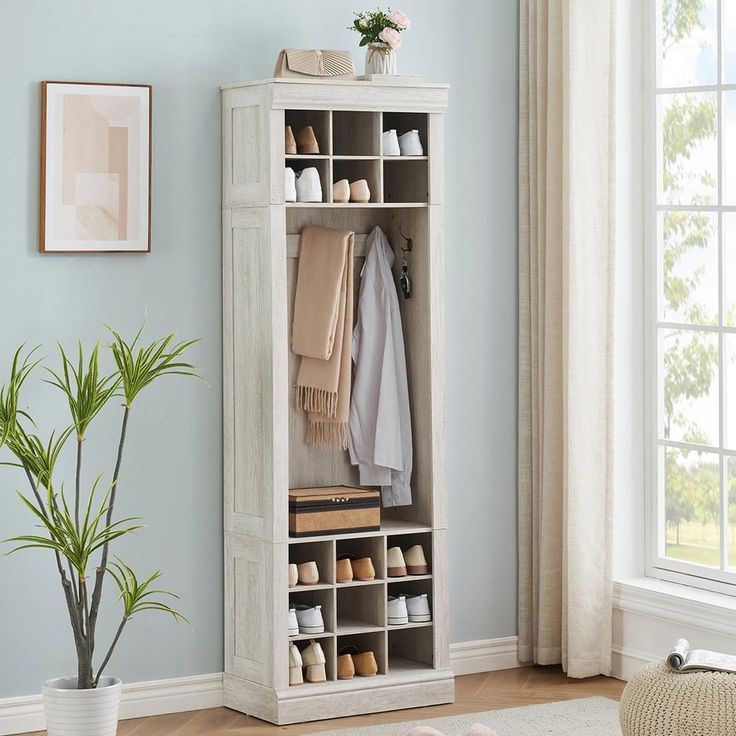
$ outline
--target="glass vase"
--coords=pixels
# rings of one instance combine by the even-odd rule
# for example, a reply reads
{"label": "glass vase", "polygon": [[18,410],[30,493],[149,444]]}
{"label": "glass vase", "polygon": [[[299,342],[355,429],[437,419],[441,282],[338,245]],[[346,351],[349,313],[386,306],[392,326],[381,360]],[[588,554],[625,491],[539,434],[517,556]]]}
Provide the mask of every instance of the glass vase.
{"label": "glass vase", "polygon": [[397,75],[397,68],[396,55],[394,51],[388,44],[382,43],[371,43],[366,47],[365,66],[365,75],[375,74],[388,75]]}

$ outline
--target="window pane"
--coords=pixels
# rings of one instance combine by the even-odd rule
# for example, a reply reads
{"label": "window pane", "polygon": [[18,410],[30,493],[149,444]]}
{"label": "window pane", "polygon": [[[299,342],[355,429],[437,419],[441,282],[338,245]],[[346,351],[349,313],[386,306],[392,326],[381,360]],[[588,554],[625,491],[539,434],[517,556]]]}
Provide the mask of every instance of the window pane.
{"label": "window pane", "polygon": [[662,424],[660,428],[660,437],[677,441],[715,446],[719,444],[718,371],[718,339],[716,334],[692,330],[680,330],[660,329],[659,333],[662,359],[661,376],[664,383],[662,394],[664,405],[661,410]]}
{"label": "window pane", "polygon": [[660,86],[673,87],[713,84],[717,83],[717,65],[716,0],[660,0],[661,72]]}
{"label": "window pane", "polygon": [[717,96],[713,93],[690,93],[671,95],[660,95],[658,99],[659,153],[659,204],[709,205],[717,203]]}
{"label": "window pane", "polygon": [[722,149],[723,184],[722,199],[724,205],[736,205],[736,92],[724,92],[722,97],[723,101],[723,134]]}
{"label": "window pane", "polygon": [[719,462],[716,454],[683,450],[667,447],[665,451],[664,466],[665,485],[666,553],[667,557],[707,566],[720,567],[720,505]]}
{"label": "window pane", "polygon": [[723,83],[736,83],[736,4],[731,0],[725,0],[721,5],[722,45],[723,77]]}
{"label": "window pane", "polygon": [[736,213],[724,213],[722,217],[723,237],[723,304],[724,324],[732,327],[736,325]]}
{"label": "window pane", "polygon": [[663,321],[691,324],[705,324],[714,325],[718,323],[718,263],[717,216],[713,213],[678,212],[662,212],[659,219],[660,267],[660,314]]}
{"label": "window pane", "polygon": [[724,334],[724,367],[724,402],[723,406],[724,416],[724,445],[727,449],[736,450],[736,334]]}

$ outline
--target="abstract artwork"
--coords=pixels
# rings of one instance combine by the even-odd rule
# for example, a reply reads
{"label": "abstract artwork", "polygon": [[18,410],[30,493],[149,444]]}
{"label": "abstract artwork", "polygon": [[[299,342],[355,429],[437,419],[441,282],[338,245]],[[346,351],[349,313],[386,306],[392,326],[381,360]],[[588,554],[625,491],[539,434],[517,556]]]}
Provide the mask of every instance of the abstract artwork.
{"label": "abstract artwork", "polygon": [[151,93],[151,86],[132,85],[42,82],[41,202],[40,207],[40,251],[45,252],[150,252]]}

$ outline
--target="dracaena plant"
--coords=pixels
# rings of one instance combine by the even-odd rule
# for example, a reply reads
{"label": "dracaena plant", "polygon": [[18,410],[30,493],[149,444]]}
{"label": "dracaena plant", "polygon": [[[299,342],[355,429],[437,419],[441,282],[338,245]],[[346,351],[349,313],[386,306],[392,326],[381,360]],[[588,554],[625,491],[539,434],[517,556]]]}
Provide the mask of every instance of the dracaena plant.
{"label": "dracaena plant", "polygon": [[[178,621],[187,619],[168,604],[175,594],[153,587],[162,573],[155,571],[142,580],[120,559],[110,560],[110,544],[142,527],[140,517],[116,518],[115,509],[126,438],[133,407],[138,396],[161,377],[176,375],[200,378],[195,367],[181,358],[197,340],[177,341],[173,334],[144,343],[141,328],[129,343],[110,327],[111,341],[105,346],[115,367],[108,373],[100,373],[100,345],[95,345],[87,358],[79,342],[74,361],[59,344],[60,367],[55,370],[43,366],[36,349],[19,348],[13,357],[7,382],[0,389],[0,447],[11,457],[0,464],[20,467],[29,490],[16,492],[36,522],[36,531],[4,540],[14,545],[8,554],[27,549],[42,549],[51,553],[67,608],[77,656],[78,688],[96,688],[126,625],[134,615],[148,611],[164,612]],[[108,404],[122,400],[122,415],[114,467],[108,483],[101,473],[87,489],[83,488],[82,473],[84,440],[95,418]],[[46,441],[39,436],[31,414],[22,407],[21,394],[31,374],[44,368],[47,382],[58,389],[65,398],[71,421],[66,428],[52,432]],[[115,584],[122,609],[120,622],[114,636],[95,671],[96,628],[107,577]],[[76,440],[76,460],[73,492],[67,492],[63,484],[57,484],[55,469],[59,457],[73,436]]]}

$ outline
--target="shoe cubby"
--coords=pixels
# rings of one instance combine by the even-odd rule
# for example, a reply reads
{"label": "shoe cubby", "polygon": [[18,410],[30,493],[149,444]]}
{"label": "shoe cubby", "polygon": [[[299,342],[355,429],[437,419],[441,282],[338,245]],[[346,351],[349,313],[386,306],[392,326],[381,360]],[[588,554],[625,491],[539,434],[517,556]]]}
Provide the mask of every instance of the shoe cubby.
{"label": "shoe cubby", "polygon": [[[325,656],[325,669],[326,679],[328,683],[336,680],[336,643],[334,635],[327,637],[313,637],[298,641],[294,641],[301,654],[310,646],[311,640],[318,642],[322,649]],[[306,666],[303,670],[304,680],[303,685],[295,686],[298,687],[306,686],[311,687],[318,687],[325,683],[318,683],[308,682],[306,678]]]}
{"label": "shoe cubby", "polygon": [[[422,113],[400,112],[384,112],[382,118],[382,131],[395,129],[398,137],[411,130],[417,130],[423,150],[423,158],[427,155],[429,142],[428,137],[428,118],[426,114]],[[392,159],[400,157],[391,156]]]}
{"label": "shoe cubby", "polygon": [[292,588],[289,592],[289,604],[294,606],[305,605],[310,607],[320,605],[322,616],[324,620],[324,631],[318,634],[312,633],[300,633],[295,637],[289,637],[294,641],[298,641],[313,638],[320,638],[332,635],[336,630],[336,619],[334,589],[308,590],[304,589],[296,590]]}
{"label": "shoe cubby", "polygon": [[402,157],[389,158],[383,158],[383,189],[384,203],[427,203],[429,199],[429,186],[428,161],[420,159],[414,160]]}
{"label": "shoe cubby", "polygon": [[410,534],[402,533],[389,534],[386,539],[387,549],[395,547],[400,547],[403,553],[415,545],[421,545],[427,562],[428,570],[428,574],[418,575],[408,575],[401,577],[387,577],[387,581],[392,584],[398,581],[405,583],[421,579],[431,579],[433,568],[432,559],[433,553],[432,534],[427,532]]}
{"label": "shoe cubby", "polygon": [[354,111],[332,111],[332,153],[335,157],[344,156],[379,156],[381,136],[380,115],[372,112]]}
{"label": "shoe cubby", "polygon": [[[337,638],[336,650],[338,657],[343,648],[349,646],[356,646],[360,653],[372,651],[374,655],[378,669],[378,675],[385,675],[387,671],[388,660],[387,637],[385,631],[339,636]],[[360,675],[356,674],[353,679],[361,679]]]}
{"label": "shoe cubby", "polygon": [[339,586],[337,590],[337,620],[336,633],[340,636],[384,630],[386,625],[386,589],[384,585],[376,585],[372,586]]}
{"label": "shoe cubby", "polygon": [[434,659],[433,653],[434,641],[434,632],[431,626],[409,628],[405,627],[395,627],[388,630],[388,669],[389,673],[419,668],[432,668]]}
{"label": "shoe cubby", "polygon": [[315,585],[305,585],[300,583],[294,588],[290,588],[290,592],[314,590],[320,588],[332,588],[335,580],[334,573],[334,543],[330,540],[322,542],[293,542],[289,544],[289,563],[298,565],[312,561],[316,563],[319,573],[319,583]]}
{"label": "shoe cubby", "polygon": [[341,539],[336,541],[336,560],[346,554],[354,554],[358,559],[368,557],[372,560],[375,571],[375,579],[371,581],[363,581],[355,580],[345,583],[336,582],[337,588],[354,587],[360,587],[370,585],[381,585],[385,579],[385,545],[383,537],[368,537],[370,538]]}
{"label": "shoe cubby", "polygon": [[332,138],[331,127],[331,115],[329,111],[319,110],[296,110],[288,109],[284,111],[285,126],[291,126],[294,135],[296,136],[299,130],[306,126],[312,126],[319,146],[319,154],[308,154],[304,156],[297,154],[288,155],[287,158],[304,158],[312,155],[327,156],[332,152],[331,147]]}
{"label": "shoe cubby", "polygon": [[327,203],[330,201],[332,188],[330,182],[330,161],[326,159],[298,156],[288,157],[287,155],[285,165],[292,168],[297,176],[296,188],[297,194],[297,203],[289,202],[289,206],[294,204],[308,206],[316,203],[310,202],[303,202],[299,200],[299,193],[298,174],[308,168],[316,168],[319,175],[321,191],[321,203]]}
{"label": "shoe cubby", "polygon": [[363,160],[333,159],[333,183],[345,178],[351,183],[357,180],[366,179],[370,192],[370,203],[380,203],[382,199],[381,170],[381,164],[380,160]]}

